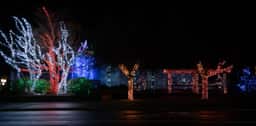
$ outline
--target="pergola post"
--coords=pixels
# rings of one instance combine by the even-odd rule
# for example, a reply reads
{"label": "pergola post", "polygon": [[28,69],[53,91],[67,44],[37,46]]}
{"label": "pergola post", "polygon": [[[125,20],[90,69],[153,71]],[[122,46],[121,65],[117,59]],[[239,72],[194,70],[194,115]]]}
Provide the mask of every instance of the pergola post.
{"label": "pergola post", "polygon": [[168,73],[168,94],[171,94],[172,92],[172,85],[173,81],[172,83],[172,77],[171,73]]}
{"label": "pergola post", "polygon": [[192,78],[193,76],[192,81],[192,92],[196,94],[199,94],[199,86],[198,88],[199,75],[197,73],[193,73],[193,74]]}
{"label": "pergola post", "polygon": [[207,76],[203,76],[202,79],[202,98],[201,99],[203,100],[208,99],[208,77]]}
{"label": "pergola post", "polygon": [[227,86],[227,74],[225,73],[224,72],[222,81],[224,94],[227,94],[228,93]]}

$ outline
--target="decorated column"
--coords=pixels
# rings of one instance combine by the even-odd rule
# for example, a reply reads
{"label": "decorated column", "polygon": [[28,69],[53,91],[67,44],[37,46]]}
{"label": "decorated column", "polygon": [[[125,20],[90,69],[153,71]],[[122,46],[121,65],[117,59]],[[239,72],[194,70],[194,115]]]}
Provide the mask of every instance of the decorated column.
{"label": "decorated column", "polygon": [[172,82],[173,84],[172,78],[171,71],[166,69],[164,69],[163,73],[167,74],[167,81],[168,87],[167,87],[169,95],[171,92],[172,94]]}
{"label": "decorated column", "polygon": [[168,73],[168,92],[169,94],[172,93],[172,82],[173,84],[172,79],[171,73]]}
{"label": "decorated column", "polygon": [[202,99],[208,99],[208,76],[203,76],[202,79]]}

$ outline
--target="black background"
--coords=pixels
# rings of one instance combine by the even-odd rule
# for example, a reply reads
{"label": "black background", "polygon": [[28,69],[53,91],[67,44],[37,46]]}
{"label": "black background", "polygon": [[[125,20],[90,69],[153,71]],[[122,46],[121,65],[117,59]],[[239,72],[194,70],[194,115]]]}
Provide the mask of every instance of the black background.
{"label": "black background", "polygon": [[[174,6],[166,3],[160,4],[156,4],[120,3],[107,4],[103,3],[94,4],[84,3],[76,1],[50,0],[37,0],[33,1],[11,1],[0,5],[1,18],[0,25],[1,28],[6,28],[11,21],[10,16],[16,15],[26,17],[33,23],[35,18],[35,14],[42,6],[46,6],[49,10],[55,13],[61,17],[66,21],[72,21],[79,25],[79,32],[81,39],[87,39],[90,45],[95,51],[95,55],[97,59],[98,63],[105,63],[120,64],[118,63],[132,64],[138,61],[143,67],[152,68],[195,68],[195,64],[200,60],[210,67],[216,67],[217,62],[221,59],[225,59],[236,66],[251,65],[255,65],[254,41],[255,43],[255,22],[253,8],[238,4],[234,6],[229,3],[225,5],[216,3],[218,5],[207,4],[203,6],[182,6]],[[1,67],[7,69],[6,64],[1,60]]]}

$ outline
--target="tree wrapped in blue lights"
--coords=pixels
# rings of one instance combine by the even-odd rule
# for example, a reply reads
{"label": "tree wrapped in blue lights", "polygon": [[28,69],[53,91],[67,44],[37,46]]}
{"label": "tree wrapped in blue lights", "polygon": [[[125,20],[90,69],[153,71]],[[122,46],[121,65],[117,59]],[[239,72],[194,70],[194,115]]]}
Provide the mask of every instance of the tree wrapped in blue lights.
{"label": "tree wrapped in blue lights", "polygon": [[242,69],[242,75],[240,77],[239,83],[236,85],[239,87],[240,91],[245,92],[251,93],[252,91],[256,90],[256,76],[253,74],[252,73],[251,69],[248,67],[246,67]]}
{"label": "tree wrapped in blue lights", "polygon": [[88,50],[87,41],[85,41],[85,42],[81,44],[80,48],[78,49],[77,54],[74,59],[70,74],[71,78],[79,78],[83,77],[89,80],[94,80],[95,78],[95,72],[96,72],[94,68],[95,63],[95,59],[93,55],[93,52]]}

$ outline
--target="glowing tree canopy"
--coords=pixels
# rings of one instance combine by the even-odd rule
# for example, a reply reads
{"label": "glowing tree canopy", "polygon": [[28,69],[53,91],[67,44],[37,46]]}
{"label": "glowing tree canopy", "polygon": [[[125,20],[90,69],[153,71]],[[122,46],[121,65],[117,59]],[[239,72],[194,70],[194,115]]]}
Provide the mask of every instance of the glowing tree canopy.
{"label": "glowing tree canopy", "polygon": [[95,79],[95,75],[94,71],[95,72],[93,68],[94,64],[94,57],[86,55],[77,55],[74,60],[74,64],[72,66],[71,77],[74,78],[83,77],[88,79],[91,80]]}
{"label": "glowing tree canopy", "polygon": [[77,52],[77,54],[73,62],[71,73],[71,78],[76,78],[83,77],[90,80],[94,80],[95,78],[95,68],[94,70],[95,59],[89,52],[88,54],[87,47],[87,41],[81,43],[81,45]]}
{"label": "glowing tree canopy", "polygon": [[32,81],[33,79],[32,92],[35,85],[35,82],[40,78],[42,70],[45,67],[42,61],[43,55],[40,47],[37,43],[33,35],[31,24],[24,18],[13,17],[13,18],[15,22],[16,32],[12,30],[10,30],[8,35],[7,35],[2,31],[0,29],[0,45],[9,51],[5,51],[0,50],[1,57],[2,56],[5,60],[5,62],[12,66],[15,69],[19,72],[29,72],[29,76]]}
{"label": "glowing tree canopy", "polygon": [[245,92],[251,93],[256,90],[256,76],[250,68],[251,67],[246,67],[242,69],[242,75],[240,76],[239,83],[236,85],[239,87],[240,91]]}
{"label": "glowing tree canopy", "polygon": [[134,100],[133,93],[133,82],[135,75],[135,74],[139,67],[139,64],[136,64],[134,65],[132,70],[130,72],[128,69],[124,64],[120,64],[119,67],[122,72],[128,79],[128,99],[129,101],[133,101]]}

